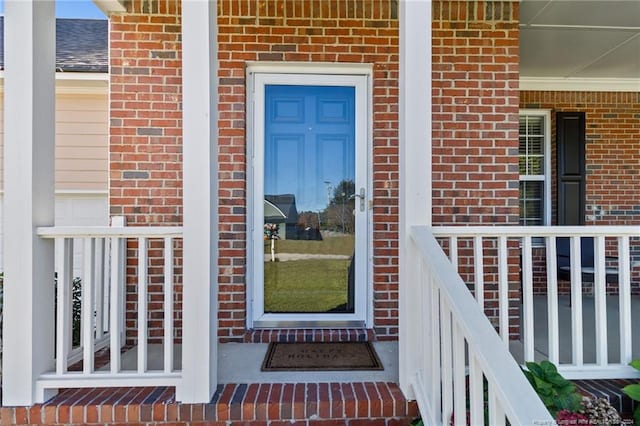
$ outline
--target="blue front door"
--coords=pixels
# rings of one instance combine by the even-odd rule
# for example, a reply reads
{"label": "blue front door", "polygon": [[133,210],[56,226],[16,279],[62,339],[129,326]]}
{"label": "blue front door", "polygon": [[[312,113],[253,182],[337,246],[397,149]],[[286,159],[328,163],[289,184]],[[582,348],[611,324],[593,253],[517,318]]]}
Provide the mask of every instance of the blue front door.
{"label": "blue front door", "polygon": [[321,313],[337,314],[353,313],[355,292],[356,206],[360,204],[356,192],[356,89],[352,86],[329,86],[268,84],[264,86],[264,189],[265,208],[264,295],[264,313],[281,313],[298,314]]}

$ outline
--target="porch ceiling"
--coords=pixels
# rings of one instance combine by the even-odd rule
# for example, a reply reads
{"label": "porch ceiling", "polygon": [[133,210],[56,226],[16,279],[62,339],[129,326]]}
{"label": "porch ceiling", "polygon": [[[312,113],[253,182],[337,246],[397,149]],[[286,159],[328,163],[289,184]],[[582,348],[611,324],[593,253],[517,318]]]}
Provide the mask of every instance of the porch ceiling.
{"label": "porch ceiling", "polygon": [[621,1],[613,0],[522,0],[520,7],[520,55],[521,59],[520,70],[521,77],[546,78],[593,78],[640,79],[640,1],[636,0]]}

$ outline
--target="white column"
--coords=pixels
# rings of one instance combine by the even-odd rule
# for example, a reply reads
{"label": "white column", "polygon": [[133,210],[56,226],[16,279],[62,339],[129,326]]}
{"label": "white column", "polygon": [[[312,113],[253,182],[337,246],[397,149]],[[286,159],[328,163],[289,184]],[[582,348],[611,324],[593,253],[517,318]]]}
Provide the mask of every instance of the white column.
{"label": "white column", "polygon": [[184,243],[183,307],[182,382],[176,389],[176,400],[187,403],[202,403],[210,401],[215,391],[217,383],[217,232],[217,117],[217,20],[216,2],[182,0],[183,110],[183,169]]}
{"label": "white column", "polygon": [[[422,327],[416,315],[421,309],[417,276],[412,276],[418,268],[411,268],[408,231],[412,225],[431,225],[431,64],[431,1],[424,0],[399,1],[400,49],[399,78],[399,166],[400,170],[399,197],[399,376],[402,392],[408,397],[412,397],[411,382],[420,365],[421,347],[417,337]],[[427,350],[439,350],[435,347]]]}
{"label": "white column", "polygon": [[54,241],[41,239],[36,236],[36,227],[54,225],[55,57],[55,18],[53,1],[23,0],[7,0],[5,4],[4,29],[4,219],[4,299],[2,404],[7,405],[32,405],[49,395],[35,395],[35,382],[43,371],[54,370]]}

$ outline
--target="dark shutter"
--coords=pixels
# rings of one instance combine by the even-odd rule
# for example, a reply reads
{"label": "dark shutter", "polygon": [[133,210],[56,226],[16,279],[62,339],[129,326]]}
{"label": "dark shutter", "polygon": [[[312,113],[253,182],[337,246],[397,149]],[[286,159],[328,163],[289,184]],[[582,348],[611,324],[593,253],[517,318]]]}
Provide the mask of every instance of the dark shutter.
{"label": "dark shutter", "polygon": [[557,156],[558,208],[557,225],[584,225],[585,221],[585,120],[585,114],[581,112],[557,112],[556,117]]}

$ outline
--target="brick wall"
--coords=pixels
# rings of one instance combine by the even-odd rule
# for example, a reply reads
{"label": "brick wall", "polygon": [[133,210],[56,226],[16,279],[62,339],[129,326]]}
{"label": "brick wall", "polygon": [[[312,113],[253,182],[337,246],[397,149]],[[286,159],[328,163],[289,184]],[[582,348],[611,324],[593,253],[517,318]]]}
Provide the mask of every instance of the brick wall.
{"label": "brick wall", "polygon": [[393,1],[278,1],[264,2],[223,0],[218,2],[220,102],[219,138],[220,148],[220,190],[219,194],[220,232],[220,289],[219,334],[223,341],[240,340],[245,332],[246,291],[245,272],[245,220],[246,139],[245,126],[245,61],[357,62],[373,64],[373,108],[374,270],[373,274],[375,325],[378,339],[397,338],[397,190],[398,182],[397,117],[398,40],[397,3]]}
{"label": "brick wall", "polygon": [[[219,334],[223,341],[242,340],[245,333],[246,299],[246,212],[245,62],[249,60],[343,62],[374,63],[374,127],[373,131],[375,251],[374,273],[376,330],[380,338],[394,338],[397,334],[397,165],[397,3],[384,1],[322,2],[299,1],[259,3],[248,1],[222,1],[218,2],[219,24],[220,93],[219,145],[220,177],[219,202],[220,227],[219,292]],[[179,11],[173,7],[180,2],[160,1],[136,1],[127,3],[128,13],[111,18],[111,63],[112,67],[110,196],[111,214],[125,214],[129,225],[181,224],[181,201],[180,24]],[[135,258],[130,257],[128,284],[130,325],[135,328]],[[130,245],[130,256],[135,255],[136,246]]]}
{"label": "brick wall", "polygon": [[[374,324],[378,339],[397,338],[397,229],[398,144],[397,125],[398,34],[397,1],[276,1],[222,0],[218,2],[219,46],[219,136],[220,186],[218,195],[220,224],[219,295],[219,334],[222,341],[241,341],[245,333],[246,299],[246,200],[245,61],[359,62],[373,64],[373,251]],[[433,172],[434,222],[440,224],[518,223],[518,137],[518,2],[434,1],[433,43],[434,165]],[[124,214],[131,225],[181,224],[181,93],[179,1],[128,1],[128,13],[111,17],[111,127],[110,198],[112,214]],[[135,312],[135,281],[129,276],[130,313]],[[495,299],[496,289],[486,282],[487,300]]]}
{"label": "brick wall", "polygon": [[[519,215],[518,198],[519,25],[518,2],[441,0],[433,4],[433,222],[441,225],[517,224]],[[495,244],[488,243],[484,257],[486,313],[495,320],[498,295]],[[473,288],[473,241],[461,241],[459,247],[459,270],[464,280]],[[517,299],[519,286],[517,247],[509,245],[509,260],[510,299]],[[515,328],[517,313],[514,309],[512,323]]]}
{"label": "brick wall", "polygon": [[[555,112],[585,112],[586,130],[586,184],[585,221],[586,225],[640,225],[640,198],[638,194],[640,175],[640,159],[637,154],[640,150],[640,93],[592,92],[552,92],[526,91],[521,94],[520,104],[522,108],[537,108],[552,110],[552,158],[555,158]],[[552,174],[552,187],[556,188],[555,169]],[[553,211],[556,211],[555,196]]]}
{"label": "brick wall", "polygon": [[[109,191],[110,215],[124,215],[130,226],[181,225],[182,220],[181,73],[181,23],[177,1],[141,1],[127,1],[127,13],[110,17],[110,82]],[[162,245],[162,241],[150,241],[149,278],[149,314],[148,318],[149,336],[162,336]],[[131,344],[137,325],[137,242],[129,241],[127,253],[127,329]],[[181,291],[180,270],[176,269],[177,276],[175,299],[175,323],[178,340],[181,332]]]}
{"label": "brick wall", "polygon": [[[640,225],[640,142],[640,93],[604,92],[522,91],[520,99],[520,108],[551,109],[552,203],[552,223],[556,224],[557,200],[556,157],[556,112],[585,112],[585,145],[586,180],[585,225]],[[545,293],[546,270],[540,265],[540,274],[535,276],[536,291]],[[632,269],[633,292],[637,294],[640,290],[640,268],[636,267]],[[633,239],[631,245],[633,260],[640,261],[640,241]],[[569,294],[568,283],[560,283],[560,294]],[[538,263],[542,263],[544,256],[544,250],[538,250]],[[615,294],[618,289],[614,286],[608,286],[609,294]],[[609,250],[609,255],[617,256],[617,252]],[[609,247],[615,246],[611,241]]]}
{"label": "brick wall", "polygon": [[433,210],[434,222],[440,224],[518,224],[518,117],[519,53],[518,2],[450,1],[435,1],[433,5]]}

